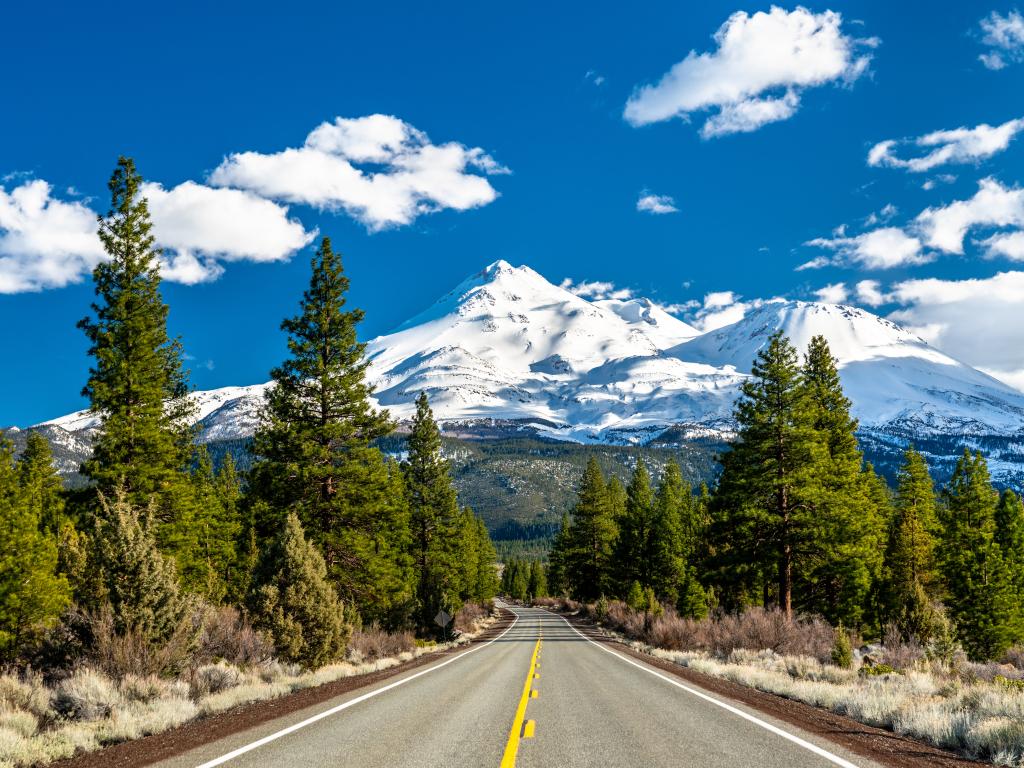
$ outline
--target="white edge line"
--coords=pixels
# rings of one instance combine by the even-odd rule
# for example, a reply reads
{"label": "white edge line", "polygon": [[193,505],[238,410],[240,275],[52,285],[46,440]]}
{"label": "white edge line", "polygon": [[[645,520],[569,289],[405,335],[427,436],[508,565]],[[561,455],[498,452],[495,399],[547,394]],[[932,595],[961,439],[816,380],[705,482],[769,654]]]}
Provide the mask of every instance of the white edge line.
{"label": "white edge line", "polygon": [[485,643],[469,649],[445,661],[392,683],[364,694],[312,716],[307,719],[264,737],[200,765],[195,768],[214,768],[240,756],[346,709],[448,665],[494,643],[510,631],[518,622],[520,615],[514,612],[515,620],[500,635]]}
{"label": "white edge line", "polygon": [[761,727],[818,755],[843,768],[859,768],[858,766],[818,746],[729,704],[662,674],[647,666],[624,656],[582,634],[564,617],[558,616],[577,634],[588,642],[626,663],[651,674],[672,685]]}

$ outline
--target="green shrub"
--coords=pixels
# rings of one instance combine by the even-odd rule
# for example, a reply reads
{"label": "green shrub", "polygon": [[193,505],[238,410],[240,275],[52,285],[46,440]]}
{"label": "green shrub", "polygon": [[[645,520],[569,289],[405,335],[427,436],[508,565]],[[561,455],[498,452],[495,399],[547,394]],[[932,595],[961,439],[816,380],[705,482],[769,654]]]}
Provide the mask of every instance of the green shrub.
{"label": "green shrub", "polygon": [[859,674],[866,677],[881,676],[893,674],[901,674],[893,667],[884,663],[877,663],[862,666],[859,671]]}
{"label": "green shrub", "polygon": [[831,661],[836,666],[845,669],[850,669],[853,665],[853,651],[849,636],[845,629],[840,625],[835,631],[835,637],[833,647],[831,651]]}

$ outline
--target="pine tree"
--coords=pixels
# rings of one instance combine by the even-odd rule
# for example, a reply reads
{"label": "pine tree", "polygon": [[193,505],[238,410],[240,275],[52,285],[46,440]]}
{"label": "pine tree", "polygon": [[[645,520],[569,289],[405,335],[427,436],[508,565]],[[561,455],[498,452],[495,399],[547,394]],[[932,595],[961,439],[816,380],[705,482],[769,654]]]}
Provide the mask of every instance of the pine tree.
{"label": "pine tree", "polygon": [[885,553],[881,592],[882,623],[893,623],[905,638],[916,638],[923,643],[929,640],[933,625],[931,603],[939,597],[940,580],[935,557],[935,537],[937,525],[933,484],[923,456],[909,447],[897,478],[898,488]]}
{"label": "pine tree", "polygon": [[941,553],[942,567],[947,589],[947,605],[961,641],[971,658],[981,660],[996,658],[1020,637],[1020,603],[1014,592],[1011,577],[995,537],[995,513],[999,497],[991,484],[986,462],[980,453],[971,454],[966,448],[944,493],[946,504]]}
{"label": "pine tree", "polygon": [[534,599],[547,596],[547,584],[545,571],[543,566],[539,561],[535,560],[530,563],[529,575],[526,590],[528,599]]}
{"label": "pine tree", "polygon": [[684,480],[678,464],[674,461],[669,461],[664,468],[653,502],[652,526],[650,558],[651,584],[659,600],[675,604],[678,600],[684,576],[694,554],[694,543],[684,531],[684,520],[691,525],[692,490]]}
{"label": "pine tree", "polygon": [[310,283],[300,303],[300,314],[281,323],[288,336],[289,359],[271,372],[274,386],[268,389],[262,421],[252,442],[256,460],[250,479],[251,508],[272,516],[271,520],[256,520],[257,538],[277,529],[285,514],[295,511],[313,543],[322,550],[330,577],[344,599],[356,606],[365,619],[387,620],[403,610],[411,597],[409,564],[405,554],[408,544],[408,513],[401,485],[392,466],[372,443],[393,429],[387,413],[375,410],[370,403],[372,387],[366,383],[365,345],[357,340],[356,329],[364,314],[358,309],[344,310],[349,283],[328,238],[324,238],[313,260]]}
{"label": "pine tree", "polygon": [[498,591],[497,567],[497,556],[496,551],[485,524],[481,518],[475,517],[475,523],[477,544],[476,549],[477,560],[476,571],[476,583],[474,591],[474,598],[477,602],[486,603],[492,600]]}
{"label": "pine tree", "polygon": [[433,417],[426,394],[421,392],[416,401],[416,411],[408,441],[408,456],[403,468],[409,504],[417,589],[419,620],[422,629],[433,631],[433,616],[442,608],[453,614],[458,610],[462,556],[458,549],[459,514],[456,492],[452,484],[448,462],[443,458],[440,432]]}
{"label": "pine tree", "polygon": [[768,579],[774,574],[775,599],[787,616],[792,616],[794,607],[793,588],[795,575],[819,554],[822,545],[815,505],[820,496],[818,470],[824,449],[815,423],[817,412],[797,362],[797,352],[780,332],[773,335],[754,363],[751,379],[744,383],[734,414],[739,427],[739,438],[720,460],[723,468],[716,497],[716,540],[723,545],[718,558],[727,557],[727,567],[742,574],[742,583],[732,587],[736,601],[759,584],[768,598],[770,592]]}
{"label": "pine tree", "polygon": [[189,459],[193,429],[187,425],[194,408],[189,398],[180,342],[168,337],[166,327],[168,309],[160,294],[159,260],[162,252],[154,246],[147,203],[140,193],[142,181],[132,160],[121,157],[109,183],[112,200],[110,212],[99,220],[99,236],[108,257],[92,271],[97,299],[92,305],[94,316],[78,323],[88,337],[93,364],[83,393],[89,400],[90,410],[101,419],[91,458],[83,464],[82,471],[108,498],[121,488],[134,505],[149,505],[154,499],[161,545],[174,538],[181,526],[188,488],[183,475]]}
{"label": "pine tree", "polygon": [[515,600],[524,601],[528,598],[529,576],[529,566],[523,561],[516,560],[512,562],[509,579],[509,595]]}
{"label": "pine tree", "polygon": [[567,568],[571,555],[571,525],[568,513],[564,511],[559,529],[552,541],[549,552],[547,578],[549,589],[555,595],[568,594]]}
{"label": "pine tree", "polygon": [[64,519],[63,482],[54,465],[50,445],[42,435],[34,431],[30,431],[27,437],[25,448],[20,457],[18,464],[18,483],[23,503],[28,505],[32,514],[39,520],[41,530],[56,539]]}
{"label": "pine tree", "polygon": [[36,634],[54,621],[69,601],[70,590],[65,576],[57,574],[57,545],[52,533],[40,531],[39,489],[35,481],[22,486],[19,481],[30,481],[38,467],[26,467],[24,459],[16,469],[13,459],[13,450],[9,442],[0,439],[0,660],[12,661]]}
{"label": "pine tree", "polygon": [[642,589],[653,585],[654,531],[654,501],[651,489],[650,476],[642,459],[639,458],[627,489],[625,511],[618,523],[618,533],[613,548],[613,568],[619,594],[625,594],[633,582],[638,582]]}
{"label": "pine tree", "polygon": [[345,619],[343,605],[328,580],[324,559],[314,545],[306,540],[300,521],[295,513],[289,513],[273,543],[261,559],[251,603],[256,626],[269,632],[273,638],[276,651],[282,659],[313,669],[343,657],[351,631]]}
{"label": "pine tree", "polygon": [[239,488],[230,453],[226,457],[224,469],[219,473],[215,472],[206,445],[199,445],[196,451],[196,466],[191,475],[193,498],[192,513],[187,532],[188,542],[179,561],[183,585],[192,591],[196,591],[215,603],[223,600],[227,594],[229,579],[237,557],[236,546],[241,527],[237,507]]}
{"label": "pine tree", "polygon": [[626,508],[628,493],[626,488],[617,476],[612,476],[607,483],[605,489],[609,511],[613,522],[617,527],[620,521],[626,512]]}
{"label": "pine tree", "polygon": [[864,476],[863,459],[855,435],[859,423],[850,414],[850,402],[843,393],[836,359],[832,355],[824,336],[814,336],[809,344],[802,372],[814,413],[814,427],[824,445],[824,450],[819,454],[814,505],[818,526],[814,544],[817,551],[804,573],[798,574],[802,589],[802,607],[822,613],[830,621],[856,627],[860,626],[868,593],[881,568],[880,552],[884,542],[884,521],[868,496],[868,479]]}
{"label": "pine tree", "polygon": [[612,549],[617,533],[604,479],[596,458],[592,457],[587,465],[578,493],[577,501],[574,507],[569,535],[570,545],[565,558],[565,577],[571,596],[583,601],[593,600],[603,595],[610,586]]}
{"label": "pine tree", "polygon": [[1007,489],[1001,494],[995,513],[995,541],[999,548],[1011,582],[1013,609],[1016,615],[1012,617],[1016,641],[1024,639],[1024,504],[1019,496],[1011,490]]}

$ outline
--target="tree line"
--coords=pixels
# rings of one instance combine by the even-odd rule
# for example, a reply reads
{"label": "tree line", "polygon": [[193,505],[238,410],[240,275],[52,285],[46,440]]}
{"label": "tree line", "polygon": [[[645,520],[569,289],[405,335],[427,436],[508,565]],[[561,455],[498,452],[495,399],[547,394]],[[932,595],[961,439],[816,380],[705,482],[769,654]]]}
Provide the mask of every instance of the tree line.
{"label": "tree line", "polygon": [[638,461],[628,486],[604,478],[595,459],[586,468],[572,512],[566,515],[549,551],[549,589],[586,601],[615,596],[637,607],[671,603],[684,616],[701,617],[711,610],[739,611],[752,606],[776,606],[790,616],[797,612],[820,614],[833,623],[877,637],[889,628],[920,644],[958,642],[975,659],[997,658],[1011,646],[1024,642],[1024,505],[1013,490],[995,490],[983,455],[965,448],[948,485],[936,491],[924,456],[908,447],[893,490],[863,457],[855,435],[858,426],[842,389],[837,362],[823,337],[813,337],[803,358],[780,331],[760,351],[733,411],[739,434],[729,450],[719,457],[722,471],[714,488],[694,489],[684,481],[677,465],[669,463],[655,485],[643,461]]}
{"label": "tree line", "polygon": [[181,342],[167,334],[168,307],[160,294],[160,258],[134,161],[121,157],[110,181],[111,209],[99,219],[99,237],[108,256],[93,271],[96,300],[79,326],[88,337],[91,366],[83,393],[100,424],[90,458],[80,467],[88,486],[65,492],[45,439],[33,432],[18,459],[9,443],[0,441],[0,659],[17,661],[68,615],[110,617],[117,629],[156,646],[167,641],[186,624],[186,613],[199,602],[238,606],[257,628],[269,633],[281,658],[313,666],[341,657],[352,627],[367,623],[437,635],[434,617],[441,608],[454,615],[464,603],[490,601],[498,588],[495,550],[482,520],[458,502],[426,395],[419,395],[403,462],[385,455],[374,443],[397,427],[386,412],[373,407],[364,350],[356,335],[363,312],[345,307],[349,282],[328,237],[322,240],[311,263],[311,278],[296,315],[283,321],[288,356],[274,370],[252,446],[253,469],[241,477],[228,455],[217,470],[198,438]]}

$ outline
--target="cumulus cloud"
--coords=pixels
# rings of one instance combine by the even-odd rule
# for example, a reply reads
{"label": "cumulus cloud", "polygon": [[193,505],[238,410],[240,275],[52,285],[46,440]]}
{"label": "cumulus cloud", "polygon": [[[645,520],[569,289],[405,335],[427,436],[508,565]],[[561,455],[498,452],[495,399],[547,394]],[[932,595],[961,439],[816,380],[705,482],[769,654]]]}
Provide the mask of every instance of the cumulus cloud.
{"label": "cumulus cloud", "polygon": [[1011,230],[996,233],[978,242],[984,255],[989,258],[1001,257],[1024,261],[1024,188],[1005,186],[992,177],[980,180],[978,190],[971,198],[925,209],[903,227],[892,226],[879,228],[854,236],[841,235],[807,241],[805,245],[830,250],[835,255],[817,257],[799,266],[798,270],[832,266],[858,265],[870,269],[884,269],[928,263],[939,253],[963,254],[965,239],[972,230]]}
{"label": "cumulus cloud", "polygon": [[860,303],[872,307],[877,307],[888,302],[887,298],[883,293],[879,281],[875,280],[866,279],[858,282],[855,286],[855,290],[856,300]]}
{"label": "cumulus cloud", "polygon": [[[981,124],[972,128],[962,127],[950,130],[940,130],[912,139],[882,141],[870,149],[867,161],[870,166],[900,168],[913,172],[925,172],[942,165],[951,164],[977,163],[1007,149],[1014,137],[1024,129],[1024,118],[1010,120],[997,126]],[[899,157],[893,150],[908,145],[927,152],[914,157]]]}
{"label": "cumulus cloud", "polygon": [[[188,284],[213,280],[223,273],[223,262],[245,260],[261,262],[282,260],[310,242],[316,232],[307,232],[299,222],[287,217],[287,208],[244,191],[212,188],[187,181],[169,190],[156,183],[145,183],[140,191],[148,200],[156,244],[165,249],[161,272],[163,279]],[[54,197],[51,185],[42,180],[31,180],[8,192],[0,186],[0,293],[14,293],[54,288],[81,281],[106,256],[97,234],[97,214],[81,201],[65,201]]]}
{"label": "cumulus cloud", "polygon": [[593,300],[602,300],[606,299],[627,300],[635,296],[635,292],[628,288],[620,288],[608,281],[574,281],[568,277],[561,282],[560,287],[582,298]]}
{"label": "cumulus cloud", "polygon": [[719,291],[706,294],[699,309],[687,318],[691,325],[702,332],[708,332],[734,323],[742,320],[746,313],[763,305],[767,302],[761,299],[745,300],[740,296],[732,291]]}
{"label": "cumulus cloud", "polygon": [[850,295],[847,286],[843,283],[835,283],[826,285],[815,291],[815,295],[819,301],[827,303],[838,304],[846,303]]}
{"label": "cumulus cloud", "polygon": [[665,195],[658,195],[649,193],[645,190],[638,199],[636,205],[636,211],[659,215],[679,212],[674,200],[671,196]]}
{"label": "cumulus cloud", "polygon": [[310,205],[321,209],[346,212],[373,231],[409,224],[421,215],[446,209],[462,211],[490,204],[498,195],[486,177],[510,172],[481,149],[454,142],[433,145],[425,133],[394,116],[377,114],[353,119],[339,117],[312,130],[303,146],[269,154],[245,152],[230,155],[211,173],[210,184],[248,190],[267,198]]}
{"label": "cumulus cloud", "polygon": [[902,307],[888,316],[945,352],[1000,379],[1013,386],[1024,389],[1024,334],[1020,321],[1020,308],[1024,302],[1024,271],[1006,271],[988,278],[945,280],[934,278],[903,281],[891,287],[891,299]]}
{"label": "cumulus cloud", "polygon": [[715,33],[716,50],[703,53],[691,51],[686,58],[674,65],[656,84],[639,87],[628,100],[623,117],[635,127],[678,117],[687,121],[694,112],[713,111],[700,130],[705,138],[755,130],[766,124],[790,118],[798,110],[803,90],[831,83],[852,83],[866,71],[871,57],[868,50],[878,44],[877,38],[857,39],[843,33],[841,14],[829,10],[817,15],[800,6],[792,11],[773,6],[770,11],[751,14],[742,11],[734,13]]}
{"label": "cumulus cloud", "polygon": [[315,237],[316,231],[307,232],[298,220],[288,218],[288,208],[245,191],[209,187],[189,181],[167,190],[157,183],[145,183],[140,191],[148,201],[153,223],[153,232],[160,246],[166,249],[161,276],[171,281],[190,284],[214,280],[225,271],[222,263],[242,260],[260,262],[285,260]]}
{"label": "cumulus cloud", "polygon": [[57,288],[77,282],[103,258],[104,252],[97,235],[96,214],[81,202],[66,202],[53,197],[51,184],[39,179],[25,182],[9,191],[0,185],[0,292],[6,294]]}
{"label": "cumulus cloud", "polygon": [[806,262],[796,269],[800,270],[818,268],[826,266],[858,265],[868,269],[887,269],[899,266],[914,265],[926,263],[934,258],[922,250],[922,243],[918,238],[908,234],[898,227],[884,227],[851,237],[816,238],[804,244],[833,251],[833,257],[821,256]]}
{"label": "cumulus cloud", "polygon": [[1001,70],[1009,64],[1024,61],[1024,17],[1016,9],[1004,16],[994,11],[979,22],[983,33],[982,42],[990,50],[979,55],[979,60],[990,70]]}

